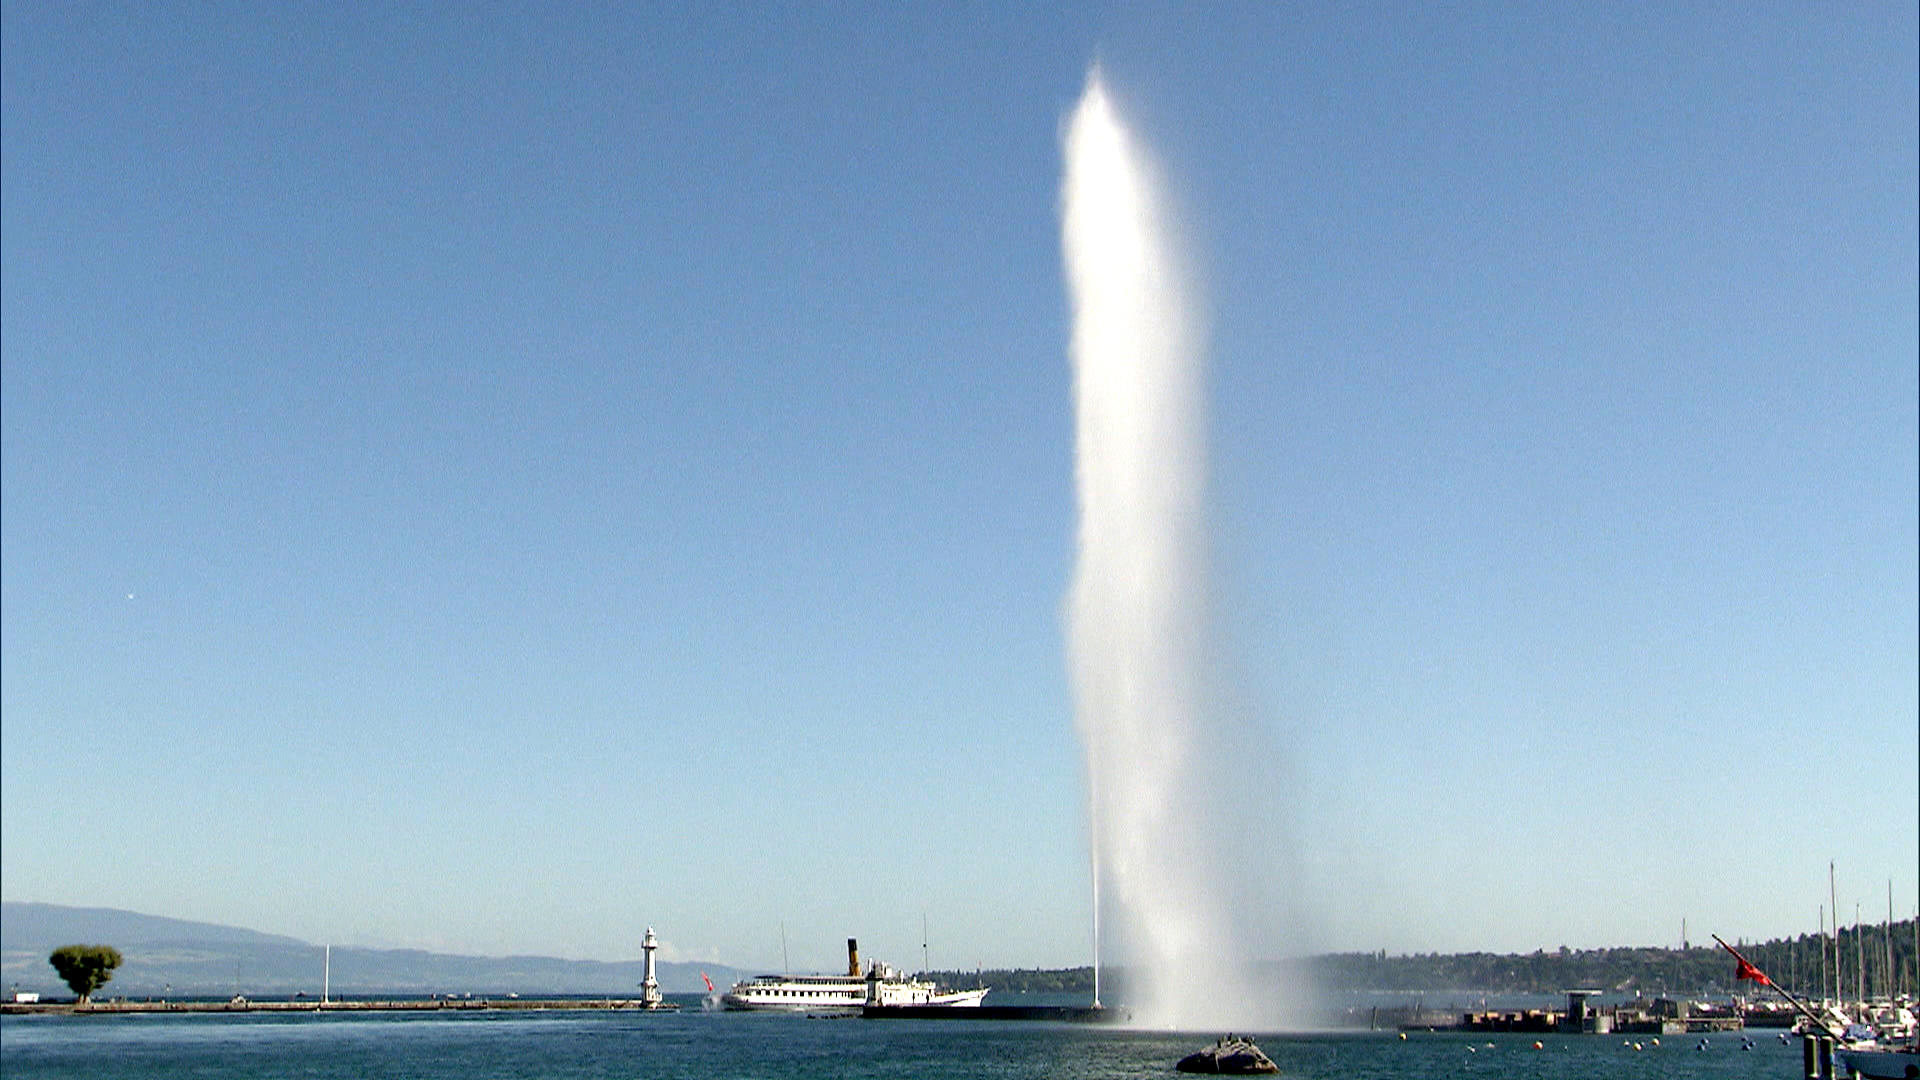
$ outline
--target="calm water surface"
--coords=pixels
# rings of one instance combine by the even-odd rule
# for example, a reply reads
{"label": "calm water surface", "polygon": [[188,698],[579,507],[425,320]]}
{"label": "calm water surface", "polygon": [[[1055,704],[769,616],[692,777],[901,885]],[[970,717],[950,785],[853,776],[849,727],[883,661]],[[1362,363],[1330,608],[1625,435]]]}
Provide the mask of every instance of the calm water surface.
{"label": "calm water surface", "polygon": [[[1173,1062],[1211,1039],[1065,1024],[974,1021],[875,1021],[693,1012],[670,1014],[620,1012],[409,1014],[10,1016],[0,1018],[0,1076],[22,1080],[131,1080],[135,1078],[404,1078],[408,1080],[544,1078],[698,1080],[773,1078],[1173,1078]],[[1285,1077],[1303,1080],[1380,1080],[1421,1077],[1578,1078],[1743,1078],[1791,1080],[1799,1075],[1799,1049],[1768,1032],[1754,1032],[1755,1049],[1743,1051],[1738,1033],[1713,1037],[1707,1050],[1695,1050],[1699,1036],[1672,1036],[1636,1052],[1620,1036],[1548,1037],[1537,1051],[1530,1036],[1343,1034],[1259,1037]]]}

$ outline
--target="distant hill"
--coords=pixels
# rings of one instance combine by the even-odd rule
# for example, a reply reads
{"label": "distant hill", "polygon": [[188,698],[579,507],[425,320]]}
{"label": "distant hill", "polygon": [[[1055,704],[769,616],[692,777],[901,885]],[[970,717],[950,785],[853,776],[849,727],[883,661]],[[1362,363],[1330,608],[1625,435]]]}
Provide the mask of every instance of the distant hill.
{"label": "distant hill", "polygon": [[[1755,992],[1750,984],[1736,986],[1734,961],[1720,947],[1695,945],[1688,948],[1625,947],[1512,954],[1472,953],[1387,956],[1384,952],[1325,954],[1267,966],[1275,979],[1304,977],[1333,993],[1463,991],[1492,994],[1554,994],[1580,986],[1620,993],[1726,994]],[[1839,936],[1844,985],[1851,991],[1860,984],[1856,964],[1865,961],[1867,990],[1880,995],[1890,987],[1909,992],[1920,983],[1920,929],[1911,918],[1883,927],[1871,925],[1843,928]],[[1821,978],[1821,941],[1810,935],[1739,945],[1744,953],[1781,985],[1817,996]],[[1093,987],[1091,967],[1055,970],[944,971],[931,974],[949,985],[972,986],[976,979],[1005,993],[1088,993]],[[1107,996],[1121,997],[1128,975],[1124,969],[1107,968],[1102,977],[1122,989]]]}
{"label": "distant hill", "polygon": [[[1754,993],[1754,985],[1736,983],[1734,959],[1712,943],[1680,949],[1650,947],[1538,950],[1530,954],[1459,953],[1388,956],[1383,953],[1345,953],[1312,958],[1313,969],[1324,986],[1394,991],[1453,989],[1508,993],[1553,993],[1578,986],[1610,991],[1691,994]],[[1911,918],[1884,926],[1868,924],[1842,928],[1838,933],[1842,988],[1849,995],[1864,981],[1869,994],[1886,994],[1891,989],[1911,991],[1920,981],[1920,937]],[[1759,942],[1737,942],[1737,947],[1779,985],[1818,997],[1823,976],[1821,939],[1812,934]]]}
{"label": "distant hill", "polygon": [[[245,994],[256,997],[321,993],[324,947],[283,936],[114,909],[0,902],[0,985],[55,995],[68,993],[46,960],[53,948],[72,943],[107,944],[120,950],[126,960],[102,994],[129,997]],[[643,974],[641,959],[605,962],[539,957],[475,957],[419,951],[336,947],[332,950],[331,991],[337,995],[454,993],[633,995]],[[657,973],[665,992],[686,993],[704,991],[703,970],[721,987],[740,977],[739,970],[724,966],[660,962]]]}
{"label": "distant hill", "polygon": [[[246,994],[255,997],[321,993],[323,947],[284,936],[118,910],[7,902],[0,905],[0,986],[61,996],[68,993],[46,960],[53,948],[71,943],[108,944],[120,949],[126,959],[103,995],[132,997]],[[1319,984],[1335,991],[1469,990],[1512,993],[1551,993],[1578,985],[1616,991],[1733,993],[1733,962],[1715,946],[1684,949],[1634,948],[1540,951],[1529,954],[1422,954],[1348,953],[1301,959]],[[641,959],[602,962],[540,957],[475,957],[419,951],[334,947],[331,988],[336,995],[404,995],[436,993],[633,995],[642,976]],[[1848,986],[1855,985],[1855,958],[1865,958],[1870,989],[1920,986],[1920,927],[1905,919],[1886,932],[1875,926],[1842,929],[1840,949]],[[1821,949],[1816,938],[1805,936],[1743,945],[1744,952],[1783,985],[1808,990],[1818,987]],[[1003,992],[1083,992],[1091,988],[1091,969],[935,972],[942,982],[970,987],[977,978]],[[658,977],[668,993],[702,992],[702,970],[723,988],[745,973],[732,967],[662,962]],[[1104,978],[1124,982],[1125,972],[1109,969]],[[1887,953],[1892,952],[1892,980],[1885,971]]]}
{"label": "distant hill", "polygon": [[189,943],[209,945],[304,947],[308,944],[293,938],[220,925],[161,917],[114,909],[70,907],[39,903],[6,902],[0,905],[0,949],[51,947],[96,937],[120,947],[165,944],[175,945]]}

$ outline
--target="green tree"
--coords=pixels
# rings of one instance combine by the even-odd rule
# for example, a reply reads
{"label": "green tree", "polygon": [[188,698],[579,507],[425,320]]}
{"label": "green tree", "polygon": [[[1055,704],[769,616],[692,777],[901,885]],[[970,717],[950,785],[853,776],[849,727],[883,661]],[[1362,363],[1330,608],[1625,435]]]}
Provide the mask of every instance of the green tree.
{"label": "green tree", "polygon": [[66,945],[55,949],[49,957],[50,964],[74,992],[79,1003],[86,1003],[94,991],[103,986],[112,978],[113,970],[122,964],[122,954],[113,947],[101,945]]}

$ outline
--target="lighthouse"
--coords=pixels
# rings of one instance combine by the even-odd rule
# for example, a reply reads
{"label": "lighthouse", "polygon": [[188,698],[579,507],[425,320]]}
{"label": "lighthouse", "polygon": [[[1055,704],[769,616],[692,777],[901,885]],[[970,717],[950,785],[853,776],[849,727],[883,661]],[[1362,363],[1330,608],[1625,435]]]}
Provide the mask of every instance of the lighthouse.
{"label": "lighthouse", "polygon": [[658,944],[653,928],[649,926],[643,940],[644,962],[644,976],[641,986],[642,992],[640,1002],[641,1007],[647,1009],[667,1008],[656,977],[655,954]]}

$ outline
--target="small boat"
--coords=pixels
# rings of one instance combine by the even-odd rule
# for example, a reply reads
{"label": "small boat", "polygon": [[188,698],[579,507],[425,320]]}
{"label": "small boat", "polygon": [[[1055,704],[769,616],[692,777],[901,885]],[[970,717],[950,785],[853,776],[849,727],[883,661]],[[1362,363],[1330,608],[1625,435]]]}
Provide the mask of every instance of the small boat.
{"label": "small boat", "polygon": [[1226,1075],[1244,1075],[1275,1074],[1280,1070],[1250,1039],[1229,1034],[1221,1038],[1212,1046],[1182,1058],[1176,1065],[1178,1072]]}
{"label": "small boat", "polygon": [[1840,1053],[1841,1062],[1851,1075],[1872,1080],[1913,1080],[1920,1077],[1920,1047],[1909,1045],[1902,1047],[1884,1047],[1868,1049],[1844,1049]]}

